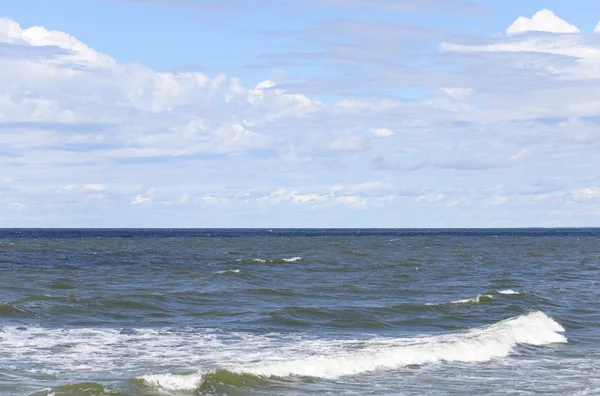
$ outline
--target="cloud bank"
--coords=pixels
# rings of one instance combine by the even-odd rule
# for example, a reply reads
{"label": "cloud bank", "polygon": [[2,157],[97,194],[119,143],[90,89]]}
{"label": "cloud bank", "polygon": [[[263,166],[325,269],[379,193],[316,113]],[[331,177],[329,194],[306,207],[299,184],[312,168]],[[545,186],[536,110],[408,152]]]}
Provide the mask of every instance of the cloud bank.
{"label": "cloud bank", "polygon": [[530,17],[519,17],[501,36],[477,37],[400,24],[379,24],[373,29],[351,30],[351,25],[374,26],[371,21],[326,22],[295,36],[316,52],[263,54],[261,60],[283,64],[302,62],[335,72],[335,77],[289,75],[278,82],[270,77],[251,82],[221,72],[211,76],[194,72],[159,72],[139,64],[122,63],[91,48],[68,33],[37,27],[22,28],[15,20],[0,19],[0,222],[2,226],[223,227],[465,227],[595,225],[600,217],[599,133],[600,103],[595,94],[599,86],[600,41],[593,32],[586,33],[545,9]]}

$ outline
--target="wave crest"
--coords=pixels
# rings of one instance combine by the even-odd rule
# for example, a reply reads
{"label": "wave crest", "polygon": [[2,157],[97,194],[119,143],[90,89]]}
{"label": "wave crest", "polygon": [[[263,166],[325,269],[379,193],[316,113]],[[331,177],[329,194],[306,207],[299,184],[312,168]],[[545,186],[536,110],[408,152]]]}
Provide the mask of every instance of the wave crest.
{"label": "wave crest", "polygon": [[237,383],[247,383],[251,386],[261,378],[281,378],[294,376],[332,379],[381,370],[391,370],[413,365],[420,365],[444,362],[484,362],[505,357],[511,354],[518,345],[527,345],[542,346],[557,343],[568,343],[566,337],[561,334],[566,329],[540,310],[525,315],[504,320],[489,326],[459,333],[436,336],[410,338],[376,339],[361,342],[331,341],[326,349],[305,357],[293,359],[272,356],[270,360],[252,366],[240,365],[204,374],[198,373],[185,376],[168,374],[139,377],[147,383],[171,390],[195,389],[202,386],[206,381],[228,383],[233,386]]}
{"label": "wave crest", "polygon": [[336,356],[321,355],[299,360],[280,362],[244,370],[248,373],[264,376],[300,376],[332,378],[385,369],[395,369],[412,365],[419,365],[443,362],[483,362],[508,356],[518,344],[523,344],[539,346],[555,343],[566,343],[567,339],[560,333],[565,331],[563,327],[540,311],[502,321],[488,327],[473,330],[463,333],[430,337],[398,339],[378,345],[371,345],[358,352],[343,353]]}

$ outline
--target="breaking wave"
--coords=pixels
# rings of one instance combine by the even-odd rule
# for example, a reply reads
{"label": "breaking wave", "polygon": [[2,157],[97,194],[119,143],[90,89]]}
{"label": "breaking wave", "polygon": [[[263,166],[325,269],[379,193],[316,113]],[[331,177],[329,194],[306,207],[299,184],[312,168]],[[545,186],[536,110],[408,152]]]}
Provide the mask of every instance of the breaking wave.
{"label": "breaking wave", "polygon": [[462,304],[477,303],[491,301],[495,298],[491,295],[487,294],[484,295],[480,295],[470,298],[453,301],[450,302],[450,304]]}
{"label": "breaking wave", "polygon": [[[496,291],[492,291],[485,294],[478,295],[473,297],[451,301],[447,304],[453,304],[451,305],[460,304],[472,304],[486,302],[492,302],[494,299],[494,295],[521,295],[521,293],[508,288],[507,290]],[[427,303],[426,305],[432,306],[439,305],[444,305],[446,304],[433,303]]]}
{"label": "breaking wave", "polygon": [[240,273],[240,270],[238,269],[234,269],[230,270],[222,270],[217,272],[217,274],[227,274]]}
{"label": "breaking wave", "polygon": [[185,375],[169,374],[148,375],[139,377],[145,384],[170,390],[186,390],[200,388],[207,385],[207,381],[236,386],[258,384],[263,380],[297,376],[330,379],[361,374],[374,371],[399,369],[406,366],[458,362],[464,363],[475,362],[486,362],[509,356],[520,345],[542,346],[557,343],[567,343],[566,337],[560,333],[565,331],[563,327],[543,312],[539,311],[504,320],[489,326],[470,330],[465,332],[434,336],[383,339],[379,338],[363,341],[312,340],[294,349],[296,354],[308,352],[308,356],[290,356],[286,353],[267,356],[265,361],[252,365],[232,364],[215,371],[194,373]]}
{"label": "breaking wave", "polygon": [[81,382],[83,383],[78,383],[58,386],[46,389],[30,394],[30,396],[72,396],[76,395],[95,396],[124,396],[124,394],[119,392],[113,391],[100,384],[93,382]]}
{"label": "breaking wave", "polygon": [[498,291],[499,294],[510,295],[519,295],[522,293],[512,290],[513,289],[508,289],[506,290]]}

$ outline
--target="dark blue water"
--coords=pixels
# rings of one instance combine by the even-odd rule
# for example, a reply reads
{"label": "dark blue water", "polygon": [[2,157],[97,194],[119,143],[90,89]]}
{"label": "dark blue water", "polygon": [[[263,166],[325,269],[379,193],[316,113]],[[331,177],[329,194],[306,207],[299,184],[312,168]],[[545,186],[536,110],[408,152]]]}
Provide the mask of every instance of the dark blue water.
{"label": "dark blue water", "polygon": [[153,230],[4,230],[0,230],[0,395],[171,395],[376,394],[381,395],[600,394],[600,313],[599,306],[600,229],[422,230]]}

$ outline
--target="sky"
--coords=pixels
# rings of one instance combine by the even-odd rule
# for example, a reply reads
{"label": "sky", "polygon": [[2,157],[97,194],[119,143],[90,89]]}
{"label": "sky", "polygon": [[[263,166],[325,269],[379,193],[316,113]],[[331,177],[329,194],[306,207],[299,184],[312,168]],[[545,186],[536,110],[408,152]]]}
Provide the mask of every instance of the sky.
{"label": "sky", "polygon": [[141,228],[326,227],[435,228],[468,227],[600,227],[600,11],[600,2],[585,0],[505,0],[253,0],[0,0],[0,227],[137,227]]}

